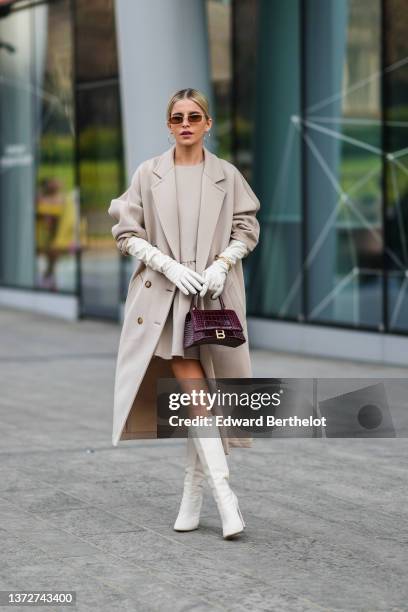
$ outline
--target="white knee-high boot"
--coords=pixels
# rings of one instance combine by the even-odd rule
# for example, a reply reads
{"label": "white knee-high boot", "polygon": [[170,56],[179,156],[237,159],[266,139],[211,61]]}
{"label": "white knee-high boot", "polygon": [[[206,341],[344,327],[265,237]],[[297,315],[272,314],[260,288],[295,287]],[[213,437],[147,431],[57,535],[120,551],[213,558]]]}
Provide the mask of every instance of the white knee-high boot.
{"label": "white knee-high boot", "polygon": [[245,523],[239,508],[237,498],[235,494],[229,486],[229,470],[227,461],[218,428],[215,424],[214,417],[208,417],[211,421],[211,425],[207,426],[189,427],[189,433],[194,441],[203,469],[213,493],[221,518],[224,538],[228,539],[242,532],[245,527]]}
{"label": "white knee-high boot", "polygon": [[205,475],[194,443],[190,436],[187,439],[187,456],[183,494],[178,516],[174,525],[174,530],[179,531],[190,531],[198,528],[203,496],[203,489],[205,481]]}

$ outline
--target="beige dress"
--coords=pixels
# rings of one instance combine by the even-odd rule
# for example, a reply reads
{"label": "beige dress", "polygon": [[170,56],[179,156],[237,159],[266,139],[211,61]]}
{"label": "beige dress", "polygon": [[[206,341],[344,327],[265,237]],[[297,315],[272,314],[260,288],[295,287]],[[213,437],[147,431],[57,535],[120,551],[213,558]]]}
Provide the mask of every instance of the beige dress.
{"label": "beige dress", "polygon": [[[201,196],[201,186],[204,161],[199,164],[191,165],[175,165],[176,187],[178,206],[181,263],[195,270],[196,266],[196,245]],[[184,350],[183,343],[185,317],[190,307],[193,294],[186,295],[176,288],[170,310],[155,350],[154,355],[165,359],[170,359],[174,356],[179,355],[187,358],[200,359],[199,347],[191,347]]]}

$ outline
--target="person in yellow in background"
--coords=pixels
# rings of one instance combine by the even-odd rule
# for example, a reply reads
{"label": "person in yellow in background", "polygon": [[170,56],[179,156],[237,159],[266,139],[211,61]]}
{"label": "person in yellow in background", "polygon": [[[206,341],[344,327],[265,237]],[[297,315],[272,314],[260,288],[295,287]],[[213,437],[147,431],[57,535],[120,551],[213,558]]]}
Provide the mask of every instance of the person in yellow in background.
{"label": "person in yellow in background", "polygon": [[47,262],[45,272],[39,282],[41,287],[53,290],[57,289],[55,270],[58,258],[62,255],[73,254],[86,246],[87,232],[86,218],[82,218],[77,229],[77,219],[79,215],[76,209],[76,205],[73,193],[64,191],[62,181],[56,178],[44,178],[41,182],[37,199],[36,214],[36,236],[37,254],[44,254]]}

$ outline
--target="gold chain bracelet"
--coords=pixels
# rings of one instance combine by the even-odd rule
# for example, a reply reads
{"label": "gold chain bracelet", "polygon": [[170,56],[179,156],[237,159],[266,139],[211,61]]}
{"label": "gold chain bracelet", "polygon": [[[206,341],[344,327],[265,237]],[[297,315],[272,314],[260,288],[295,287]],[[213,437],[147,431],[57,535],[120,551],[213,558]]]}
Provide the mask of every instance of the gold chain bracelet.
{"label": "gold chain bracelet", "polygon": [[215,255],[215,259],[221,259],[226,262],[226,263],[228,267],[228,273],[231,268],[233,264],[233,263],[229,258],[224,255],[217,255],[219,254]]}

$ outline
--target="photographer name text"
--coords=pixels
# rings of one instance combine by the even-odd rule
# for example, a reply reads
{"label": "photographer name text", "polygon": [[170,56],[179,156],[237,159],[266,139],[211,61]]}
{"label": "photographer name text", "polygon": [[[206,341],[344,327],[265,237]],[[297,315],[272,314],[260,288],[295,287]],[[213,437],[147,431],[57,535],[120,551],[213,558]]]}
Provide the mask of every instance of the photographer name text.
{"label": "photographer name text", "polygon": [[226,416],[220,415],[208,416],[180,417],[176,415],[172,415],[169,419],[169,424],[174,427],[206,426],[210,427],[215,424],[217,426],[250,427],[313,427],[326,427],[326,417],[314,417],[311,415],[304,417],[291,416],[286,418],[277,418],[273,415],[260,415],[256,417],[243,417],[237,418],[230,415]]}

